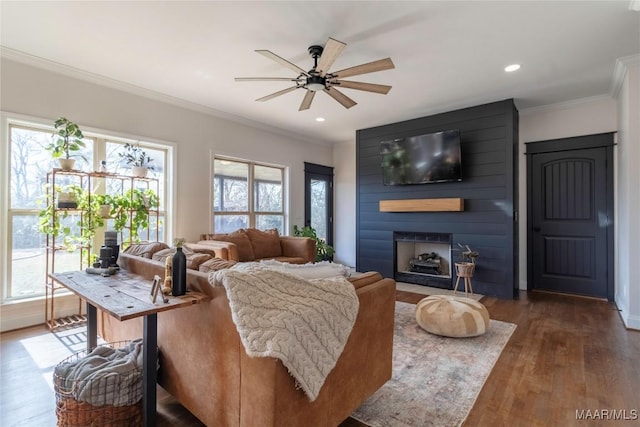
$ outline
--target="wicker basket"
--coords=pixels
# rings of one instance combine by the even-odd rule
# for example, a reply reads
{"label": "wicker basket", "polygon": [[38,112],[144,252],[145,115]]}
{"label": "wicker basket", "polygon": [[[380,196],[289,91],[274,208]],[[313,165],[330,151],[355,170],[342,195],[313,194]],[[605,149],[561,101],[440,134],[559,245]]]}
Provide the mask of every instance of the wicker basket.
{"label": "wicker basket", "polygon": [[456,271],[456,275],[459,277],[466,277],[471,278],[473,275],[475,267],[475,264],[467,262],[463,262],[461,263],[455,263]]}
{"label": "wicker basket", "polygon": [[[80,380],[70,381],[54,372],[54,387],[56,399],[56,413],[59,427],[78,427],[85,426],[118,427],[141,426],[143,421],[142,412],[142,401],[137,397],[140,393],[142,382],[142,373],[137,370],[127,372],[110,377],[108,383],[101,383],[98,387],[89,380]],[[91,390],[90,397],[106,404],[96,405],[77,400],[78,391],[87,388]],[[59,366],[64,363],[74,363],[87,356],[87,350],[76,353],[60,362]],[[109,343],[105,346],[117,348],[124,347],[128,342]],[[109,397],[114,395],[116,389],[119,402],[109,402]],[[133,404],[118,404],[129,400],[138,400]]]}

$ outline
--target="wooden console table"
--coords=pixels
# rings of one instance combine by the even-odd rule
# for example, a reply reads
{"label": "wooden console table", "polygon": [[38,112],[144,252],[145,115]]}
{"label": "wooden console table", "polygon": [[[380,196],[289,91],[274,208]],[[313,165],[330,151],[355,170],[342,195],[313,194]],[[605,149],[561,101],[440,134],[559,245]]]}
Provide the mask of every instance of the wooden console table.
{"label": "wooden console table", "polygon": [[102,310],[121,321],[143,316],[143,415],[145,427],[155,426],[156,422],[157,347],[157,313],[182,307],[186,307],[206,301],[210,298],[203,294],[191,292],[179,297],[167,296],[168,301],[164,302],[161,294],[154,304],[150,294],[152,281],[120,269],[119,273],[106,277],[77,271],[49,274],[50,278],[68,289],[78,296],[86,301],[87,315],[87,348],[88,352],[97,346],[97,309]]}

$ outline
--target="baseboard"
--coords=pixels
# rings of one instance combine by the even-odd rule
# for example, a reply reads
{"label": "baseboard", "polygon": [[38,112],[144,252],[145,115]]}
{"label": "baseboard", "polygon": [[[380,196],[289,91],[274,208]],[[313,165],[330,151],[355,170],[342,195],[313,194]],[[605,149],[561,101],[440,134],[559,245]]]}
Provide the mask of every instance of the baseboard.
{"label": "baseboard", "polygon": [[620,315],[626,328],[629,329],[640,330],[640,316],[625,314],[621,309],[620,314]]}
{"label": "baseboard", "polygon": [[[1,308],[2,312],[0,319],[0,332],[6,332],[11,330],[24,328],[45,323],[45,302],[44,298],[40,298],[26,301],[19,301],[3,304]],[[61,295],[56,294],[55,307],[55,317],[58,318],[78,314],[78,297],[71,294]],[[82,307],[84,311],[84,303]]]}

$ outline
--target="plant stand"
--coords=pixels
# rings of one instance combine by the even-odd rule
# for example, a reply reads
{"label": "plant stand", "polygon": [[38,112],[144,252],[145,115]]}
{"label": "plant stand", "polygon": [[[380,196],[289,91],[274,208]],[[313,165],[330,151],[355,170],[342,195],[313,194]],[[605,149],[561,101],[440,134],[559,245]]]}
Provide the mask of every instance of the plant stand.
{"label": "plant stand", "polygon": [[471,281],[475,268],[475,263],[464,262],[462,263],[455,263],[456,274],[457,276],[456,283],[454,289],[454,295],[456,294],[459,284],[461,278],[464,278],[465,297],[469,292],[473,295],[473,291]]}

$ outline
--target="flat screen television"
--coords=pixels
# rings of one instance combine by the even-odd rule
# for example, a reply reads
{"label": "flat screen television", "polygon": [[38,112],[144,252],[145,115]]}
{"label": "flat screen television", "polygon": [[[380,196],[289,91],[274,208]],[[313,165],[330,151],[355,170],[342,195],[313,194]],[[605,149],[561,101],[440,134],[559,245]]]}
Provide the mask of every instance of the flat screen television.
{"label": "flat screen television", "polygon": [[461,164],[460,136],[458,130],[448,130],[446,131],[403,138],[380,142],[381,163],[384,185],[397,185],[420,184],[439,182],[462,181]]}

